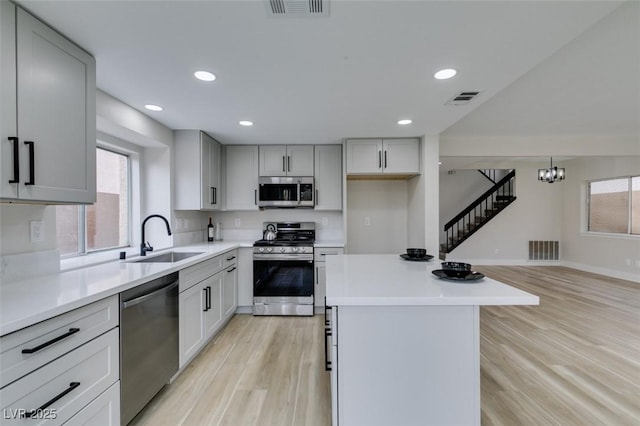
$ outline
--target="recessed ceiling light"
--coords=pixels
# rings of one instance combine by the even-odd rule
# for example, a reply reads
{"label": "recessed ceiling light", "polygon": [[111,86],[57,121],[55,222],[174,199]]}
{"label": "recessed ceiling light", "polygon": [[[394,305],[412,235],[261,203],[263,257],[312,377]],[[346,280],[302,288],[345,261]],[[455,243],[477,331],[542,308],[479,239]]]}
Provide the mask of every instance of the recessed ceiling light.
{"label": "recessed ceiling light", "polygon": [[444,69],[435,73],[434,76],[435,78],[440,80],[447,79],[451,78],[456,75],[457,71],[454,69]]}
{"label": "recessed ceiling light", "polygon": [[196,71],[194,74],[195,77],[200,80],[210,82],[208,81],[213,81],[217,78],[216,77],[215,75],[207,71]]}
{"label": "recessed ceiling light", "polygon": [[412,120],[408,119],[403,119],[396,122],[400,125],[407,125],[412,123]]}
{"label": "recessed ceiling light", "polygon": [[252,126],[255,124],[251,121],[241,120],[243,121],[239,121],[239,124],[243,126]]}
{"label": "recessed ceiling light", "polygon": [[163,111],[163,108],[159,106],[151,104],[147,104],[146,106],[145,104],[145,108],[152,111]]}

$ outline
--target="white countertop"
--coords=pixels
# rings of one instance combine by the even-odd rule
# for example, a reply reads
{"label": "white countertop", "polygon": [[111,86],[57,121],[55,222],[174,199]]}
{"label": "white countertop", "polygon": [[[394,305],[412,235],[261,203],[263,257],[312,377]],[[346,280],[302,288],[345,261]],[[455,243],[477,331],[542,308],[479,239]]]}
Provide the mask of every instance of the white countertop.
{"label": "white countertop", "polygon": [[133,258],[42,276],[0,285],[0,336],[16,331],[20,329],[118,293],[159,277],[166,275],[230,250],[241,247],[251,247],[254,242],[228,241],[177,247],[147,254],[148,258],[167,251],[186,252],[203,252],[203,254],[191,257],[181,261],[172,263],[134,263],[138,258]]}
{"label": "white countertop", "polygon": [[323,240],[319,241],[317,240],[315,241],[314,242],[314,247],[322,248],[326,248],[328,247],[330,248],[335,247],[344,248],[344,241],[334,240]]}
{"label": "white countertop", "polygon": [[539,297],[486,277],[477,281],[445,281],[432,274],[432,270],[441,269],[441,263],[437,258],[427,262],[405,261],[396,254],[390,255],[339,255],[327,257],[326,280],[326,297],[327,305],[336,306],[395,306],[404,305],[408,306],[435,305],[539,305]]}

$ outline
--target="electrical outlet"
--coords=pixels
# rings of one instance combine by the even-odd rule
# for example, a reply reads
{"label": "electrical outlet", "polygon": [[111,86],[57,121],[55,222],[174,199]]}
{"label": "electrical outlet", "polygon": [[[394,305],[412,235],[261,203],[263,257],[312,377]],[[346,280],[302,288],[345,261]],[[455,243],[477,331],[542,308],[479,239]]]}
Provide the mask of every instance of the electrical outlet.
{"label": "electrical outlet", "polygon": [[323,226],[327,226],[328,224],[328,217],[322,217],[322,224]]}
{"label": "electrical outlet", "polygon": [[637,268],[640,268],[640,259],[637,259],[635,263]]}
{"label": "electrical outlet", "polygon": [[30,224],[30,241],[33,242],[43,242],[44,240],[44,225],[42,221],[31,221]]}
{"label": "electrical outlet", "polygon": [[627,266],[631,266],[631,259],[629,258],[625,258],[625,265]]}
{"label": "electrical outlet", "polygon": [[240,227],[241,225],[241,219],[239,218],[235,218],[235,227]]}
{"label": "electrical outlet", "polygon": [[363,221],[365,226],[370,226],[371,224],[370,217],[368,216],[364,216],[364,220]]}
{"label": "electrical outlet", "polygon": [[495,250],[494,248],[494,254],[498,255],[500,253],[500,249],[496,248]]}

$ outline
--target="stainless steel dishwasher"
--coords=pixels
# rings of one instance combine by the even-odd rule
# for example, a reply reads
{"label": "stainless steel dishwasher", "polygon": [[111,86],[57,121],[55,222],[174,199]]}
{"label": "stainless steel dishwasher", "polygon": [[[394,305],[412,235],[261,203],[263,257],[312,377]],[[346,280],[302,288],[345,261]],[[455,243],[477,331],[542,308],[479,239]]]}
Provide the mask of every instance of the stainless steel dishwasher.
{"label": "stainless steel dishwasher", "polygon": [[178,330],[179,326],[178,311],[178,273],[176,272],[120,293],[120,369],[121,391],[121,424],[126,426],[162,388],[178,370],[179,349]]}

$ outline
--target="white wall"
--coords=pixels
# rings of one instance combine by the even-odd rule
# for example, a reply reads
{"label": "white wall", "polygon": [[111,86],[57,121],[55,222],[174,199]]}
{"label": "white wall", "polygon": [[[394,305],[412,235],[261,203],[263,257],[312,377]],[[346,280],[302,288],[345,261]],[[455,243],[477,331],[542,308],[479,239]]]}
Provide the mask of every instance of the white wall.
{"label": "white wall", "polygon": [[[561,257],[563,252],[562,233],[562,216],[564,189],[565,182],[551,184],[539,182],[537,178],[537,168],[529,168],[513,166],[516,170],[516,201],[480,229],[460,246],[447,255],[447,260],[465,261],[472,264],[480,264],[484,263],[495,264],[523,264],[528,262],[528,240],[561,240],[560,247]],[[568,169],[567,174],[573,173]]]}
{"label": "white wall", "polygon": [[640,282],[640,236],[619,236],[584,232],[587,228],[586,200],[587,188],[587,181],[600,179],[633,175],[640,175],[640,157],[626,156],[628,157],[585,157],[566,162],[567,178],[562,184],[564,189],[563,198],[562,232],[563,240],[562,259],[569,266],[593,272],[605,274]]}
{"label": "white wall", "polygon": [[284,222],[289,221],[296,222],[303,221],[316,222],[316,241],[337,241],[342,242],[344,238],[342,231],[342,212],[336,211],[316,211],[312,209],[266,209],[256,211],[200,212],[202,231],[206,226],[210,216],[214,223],[221,222],[223,239],[228,240],[254,241],[262,237],[263,222]]}
{"label": "white wall", "polygon": [[375,253],[404,253],[408,246],[407,227],[408,181],[404,180],[348,180],[347,185],[347,243],[348,253],[354,254]]}

